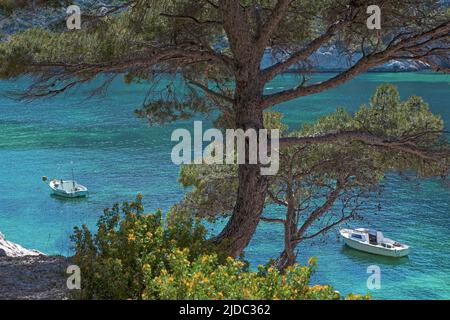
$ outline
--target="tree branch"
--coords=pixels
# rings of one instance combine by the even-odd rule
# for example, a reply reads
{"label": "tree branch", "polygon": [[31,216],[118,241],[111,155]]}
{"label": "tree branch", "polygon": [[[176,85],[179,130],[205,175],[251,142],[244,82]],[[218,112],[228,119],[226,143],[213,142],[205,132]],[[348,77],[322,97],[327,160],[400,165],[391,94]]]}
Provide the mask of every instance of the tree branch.
{"label": "tree branch", "polygon": [[272,12],[272,14],[266,23],[264,24],[259,33],[259,36],[256,42],[256,47],[260,50],[264,50],[274,32],[283,18],[290,4],[294,0],[278,0]]}
{"label": "tree branch", "polygon": [[186,79],[188,82],[189,83],[205,92],[208,96],[211,96],[219,99],[224,100],[230,103],[234,103],[234,99],[231,98],[213,90],[209,89],[208,86],[194,80],[190,79]]}
{"label": "tree branch", "polygon": [[288,204],[286,201],[283,201],[280,199],[275,195],[273,193],[271,190],[268,190],[268,195],[271,200],[277,204],[282,206],[286,206],[287,208]]}
{"label": "tree branch", "polygon": [[[280,147],[283,148],[292,146],[317,144],[338,142],[339,141],[358,141],[370,146],[380,147],[400,151],[412,155],[417,156],[420,158],[430,160],[436,160],[442,153],[435,151],[425,150],[415,145],[408,137],[404,137],[396,139],[389,139],[380,137],[366,132],[354,131],[344,132],[330,133],[319,136],[307,137],[289,137],[280,139]],[[436,134],[434,131],[429,133]]]}
{"label": "tree branch", "polygon": [[438,43],[440,39],[447,37],[450,30],[450,22],[447,22],[431,30],[403,39],[396,43],[394,42],[389,45],[386,49],[380,52],[373,52],[362,58],[353,66],[347,70],[325,81],[308,86],[299,86],[292,89],[265,96],[261,104],[261,108],[265,109],[284,102],[300,97],[318,93],[333,88],[350,80],[362,73],[377,65],[381,64],[395,58],[395,54],[415,44],[421,40],[427,40],[431,37],[434,37],[434,41]]}
{"label": "tree branch", "polygon": [[350,215],[343,217],[337,221],[329,225],[317,232],[311,235],[307,236],[303,236],[297,241],[300,241],[312,239],[320,235],[325,233],[330,230],[346,221],[347,221],[353,218],[353,214],[350,214]]}
{"label": "tree branch", "polygon": [[163,13],[160,14],[160,15],[167,18],[177,19],[188,20],[192,21],[195,23],[199,25],[210,24],[218,25],[222,25],[222,22],[213,20],[206,20],[202,21],[192,16],[188,15],[178,15]]}
{"label": "tree branch", "polygon": [[282,219],[269,218],[265,217],[261,217],[260,220],[260,221],[272,223],[278,223],[285,224],[286,221]]}
{"label": "tree branch", "polygon": [[264,83],[266,83],[272,79],[277,75],[287,70],[291,66],[301,61],[305,60],[334,36],[336,32],[346,25],[347,23],[343,21],[339,21],[330,26],[325,33],[312,41],[307,45],[303,48],[291,54],[287,59],[272,66],[263,70],[262,75]]}
{"label": "tree branch", "polygon": [[336,186],[334,190],[330,192],[324,204],[314,210],[299,229],[296,234],[295,241],[300,241],[303,235],[310,226],[319,218],[332,207],[335,202],[338,198],[341,192],[345,188],[345,184],[348,178],[348,176],[342,177],[336,182]]}

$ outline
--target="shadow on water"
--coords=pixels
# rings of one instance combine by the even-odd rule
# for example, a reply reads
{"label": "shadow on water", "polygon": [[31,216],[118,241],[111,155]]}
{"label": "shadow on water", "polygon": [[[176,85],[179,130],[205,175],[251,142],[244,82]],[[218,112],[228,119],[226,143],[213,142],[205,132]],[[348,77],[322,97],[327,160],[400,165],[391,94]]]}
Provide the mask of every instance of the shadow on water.
{"label": "shadow on water", "polygon": [[393,257],[382,256],[368,253],[356,250],[351,248],[344,244],[343,244],[341,249],[341,253],[348,257],[352,261],[356,263],[360,263],[369,264],[367,263],[387,265],[393,266],[402,265],[410,262],[409,256],[399,258]]}
{"label": "shadow on water", "polygon": [[79,203],[88,201],[89,197],[85,197],[71,198],[64,197],[53,194],[50,194],[50,197],[53,199],[58,200],[56,201],[61,202],[68,203],[66,202],[73,203]]}

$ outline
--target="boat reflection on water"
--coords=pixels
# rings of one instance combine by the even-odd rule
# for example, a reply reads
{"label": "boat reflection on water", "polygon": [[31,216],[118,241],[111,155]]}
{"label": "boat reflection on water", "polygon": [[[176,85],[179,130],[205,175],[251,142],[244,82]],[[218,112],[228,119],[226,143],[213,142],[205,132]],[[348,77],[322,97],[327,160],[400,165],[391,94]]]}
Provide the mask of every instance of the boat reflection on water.
{"label": "boat reflection on water", "polygon": [[82,203],[87,202],[89,201],[89,197],[72,197],[74,198],[66,197],[62,197],[56,194],[51,193],[50,196],[53,199],[59,202],[64,203]]}
{"label": "boat reflection on water", "polygon": [[372,254],[361,251],[355,250],[349,247],[342,243],[342,246],[340,252],[351,260],[356,263],[373,264],[388,265],[393,266],[406,264],[411,262],[410,256],[398,257],[393,257],[377,255]]}

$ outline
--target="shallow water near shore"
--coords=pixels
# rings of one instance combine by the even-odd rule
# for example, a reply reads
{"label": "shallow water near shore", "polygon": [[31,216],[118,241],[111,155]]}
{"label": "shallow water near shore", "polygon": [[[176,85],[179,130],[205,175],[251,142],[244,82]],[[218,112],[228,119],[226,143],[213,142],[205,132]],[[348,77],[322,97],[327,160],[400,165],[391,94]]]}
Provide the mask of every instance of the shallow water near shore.
{"label": "shallow water near shore", "polygon": [[[85,223],[93,227],[102,210],[115,202],[132,199],[139,193],[143,194],[146,210],[167,209],[183,196],[183,190],[177,182],[179,168],[171,163],[170,153],[174,144],[170,140],[172,130],[182,127],[192,129],[192,122],[186,121],[164,126],[150,127],[133,115],[133,110],[140,106],[146,93],[144,85],[124,85],[118,80],[111,87],[106,97],[95,97],[86,101],[84,89],[73,94],[26,104],[0,96],[0,230],[10,241],[51,254],[70,254],[69,236],[74,225]],[[303,263],[312,255],[318,258],[319,268],[313,282],[333,285],[340,292],[370,293],[377,299],[450,299],[450,187],[435,179],[420,181],[390,174],[383,183],[385,191],[373,201],[381,201],[382,209],[366,212],[364,221],[351,223],[350,226],[367,226],[381,229],[386,236],[410,245],[413,251],[408,258],[394,259],[379,257],[347,249],[338,239],[336,230],[325,238],[302,245],[298,260]],[[450,76],[431,73],[369,73],[330,91],[284,104],[276,109],[285,113],[285,121],[292,128],[330,112],[340,105],[353,111],[368,100],[378,85],[387,82],[397,85],[402,98],[415,94],[423,97],[430,105],[432,111],[442,116],[450,129]],[[276,257],[282,246],[282,230],[275,225],[261,224],[245,255],[254,267]],[[70,179],[72,166],[79,182],[90,187],[90,198],[83,200],[63,200],[51,197],[48,190],[41,180],[42,176]],[[381,290],[367,290],[367,268],[374,264],[381,268]],[[295,84],[294,76],[289,74],[275,80],[267,91],[275,91]],[[24,87],[26,80],[15,82],[0,82],[1,91]],[[316,74],[315,79],[326,79],[331,74]],[[206,118],[208,124],[214,119]]]}

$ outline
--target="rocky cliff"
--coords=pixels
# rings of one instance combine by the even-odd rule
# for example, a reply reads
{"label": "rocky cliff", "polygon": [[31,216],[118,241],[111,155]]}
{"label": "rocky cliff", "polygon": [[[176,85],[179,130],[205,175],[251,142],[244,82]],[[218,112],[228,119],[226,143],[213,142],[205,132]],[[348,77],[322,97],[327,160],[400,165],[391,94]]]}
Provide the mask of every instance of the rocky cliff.
{"label": "rocky cliff", "polygon": [[38,300],[42,299],[49,300],[56,300],[67,299],[68,295],[65,272],[69,262],[67,258],[58,256],[47,256],[36,250],[30,250],[9,241],[5,239],[4,235],[0,233],[0,300],[8,299],[9,300]]}
{"label": "rocky cliff", "polygon": [[0,235],[0,257],[16,257],[33,256],[37,256],[42,255],[44,254],[36,250],[32,250],[26,249],[23,247],[19,245],[9,241],[5,239],[5,237],[1,232]]}

